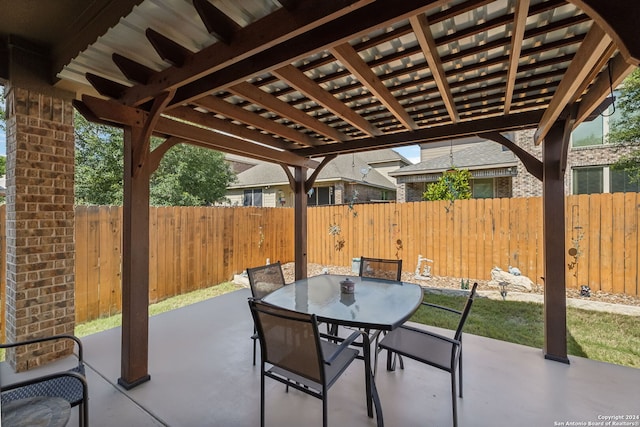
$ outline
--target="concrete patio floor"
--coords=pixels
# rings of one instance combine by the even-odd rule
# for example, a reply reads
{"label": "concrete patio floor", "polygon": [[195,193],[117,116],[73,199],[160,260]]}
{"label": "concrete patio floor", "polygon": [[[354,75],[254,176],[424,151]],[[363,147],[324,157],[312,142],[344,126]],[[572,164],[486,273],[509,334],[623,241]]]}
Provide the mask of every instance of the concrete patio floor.
{"label": "concrete patio floor", "polygon": [[[120,372],[120,329],[116,328],[83,338],[90,394],[90,426],[161,426],[190,427],[215,426],[226,427],[259,426],[260,383],[259,366],[252,366],[252,322],[246,301],[250,291],[244,289],[153,317],[150,321],[149,358],[150,381],[128,392],[116,385]],[[464,335],[464,398],[458,400],[459,425],[464,426],[536,426],[587,425],[601,421],[610,416],[640,416],[640,370],[570,356],[571,365],[545,360],[541,350],[471,335]],[[404,371],[388,372],[383,368],[386,355],[382,353],[376,382],[381,399],[385,425],[391,427],[448,426],[452,424],[449,377],[447,373],[406,359]],[[329,426],[376,426],[376,421],[367,417],[364,390],[363,363],[356,361],[329,391]],[[267,403],[266,426],[321,426],[321,401],[293,390],[286,394],[281,384],[267,380]],[[10,381],[14,374],[4,362],[0,367],[3,382]],[[36,374],[57,369],[69,361],[61,361],[29,373]],[[77,426],[77,410],[73,409],[69,426]],[[640,425],[636,419],[628,425]]]}

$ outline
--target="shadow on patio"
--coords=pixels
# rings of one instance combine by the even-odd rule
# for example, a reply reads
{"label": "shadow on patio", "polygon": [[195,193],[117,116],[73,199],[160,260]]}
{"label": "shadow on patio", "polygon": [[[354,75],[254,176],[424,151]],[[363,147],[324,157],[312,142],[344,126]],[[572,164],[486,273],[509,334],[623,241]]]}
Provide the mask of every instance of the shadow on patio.
{"label": "shadow on patio", "polygon": [[[259,366],[252,366],[251,319],[247,304],[248,290],[241,290],[153,317],[150,322],[149,365],[151,381],[127,392],[114,385],[120,375],[120,328],[84,337],[90,396],[90,426],[147,426],[164,425],[184,427],[219,426],[259,426],[260,379]],[[598,422],[606,415],[639,415],[640,370],[570,356],[571,365],[544,360],[541,350],[466,334],[464,361],[464,398],[459,400],[459,420],[461,426],[555,426],[570,422]],[[381,398],[385,424],[392,427],[429,426],[451,426],[449,377],[447,373],[405,360],[405,370],[388,373],[384,368],[385,356],[382,352],[376,381]],[[353,364],[329,392],[329,425],[374,426],[376,421],[366,416],[362,362]],[[267,380],[267,426],[302,426],[321,425],[321,402],[294,390],[285,393],[283,385]],[[0,372],[6,381],[13,374],[3,362]],[[55,364],[32,372],[36,374],[57,368]],[[70,425],[77,425],[77,410],[73,410]]]}

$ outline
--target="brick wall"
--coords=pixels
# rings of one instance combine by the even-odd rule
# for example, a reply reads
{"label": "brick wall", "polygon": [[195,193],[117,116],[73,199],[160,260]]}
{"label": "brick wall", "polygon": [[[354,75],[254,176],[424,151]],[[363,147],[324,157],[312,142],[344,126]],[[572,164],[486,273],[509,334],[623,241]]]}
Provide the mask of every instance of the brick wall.
{"label": "brick wall", "polygon": [[[74,144],[73,109],[70,99],[65,100],[13,86],[6,86],[7,117],[7,257],[6,336],[8,342],[63,333],[74,333],[74,267],[75,255],[74,232]],[[72,349],[68,344],[58,343],[32,347],[7,352],[7,359],[18,372],[40,365],[69,353]]]}
{"label": "brick wall", "polygon": [[[517,163],[517,176],[513,177],[512,192],[512,197],[538,197],[542,196],[542,182],[532,175],[528,173],[522,162],[518,158]],[[515,143],[539,160],[542,160],[542,145],[534,145],[534,139],[535,129],[531,130],[520,131],[515,133]]]}
{"label": "brick wall", "polygon": [[[629,153],[630,147],[606,145],[573,148],[569,147],[567,158],[567,166],[565,176],[565,194],[568,195],[572,194],[572,170],[574,167],[610,165],[616,162],[621,155]],[[518,174],[513,181],[513,197],[537,197],[542,196],[542,183],[527,172],[523,164],[518,160],[517,170]],[[540,160],[542,159],[542,145],[534,145],[533,140],[534,130],[516,132],[515,143]]]}

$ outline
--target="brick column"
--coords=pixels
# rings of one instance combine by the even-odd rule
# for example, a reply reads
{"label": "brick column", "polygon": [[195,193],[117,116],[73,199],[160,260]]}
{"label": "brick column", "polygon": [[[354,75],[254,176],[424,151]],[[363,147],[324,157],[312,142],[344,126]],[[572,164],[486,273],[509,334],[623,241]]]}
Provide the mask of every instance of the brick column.
{"label": "brick column", "polygon": [[[75,320],[74,295],[75,274],[74,211],[74,135],[72,98],[64,99],[31,90],[9,85],[6,89],[7,121],[7,232],[6,249],[7,253],[6,336],[8,343],[37,337],[74,332]],[[66,343],[42,344],[38,347],[7,352],[7,359],[16,371],[23,371],[69,354],[73,348]]]}

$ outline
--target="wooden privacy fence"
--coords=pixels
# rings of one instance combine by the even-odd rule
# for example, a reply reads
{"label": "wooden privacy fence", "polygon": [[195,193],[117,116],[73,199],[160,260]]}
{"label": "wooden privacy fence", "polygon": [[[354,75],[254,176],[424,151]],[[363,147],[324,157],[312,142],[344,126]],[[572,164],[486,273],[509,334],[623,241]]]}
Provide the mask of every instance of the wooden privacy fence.
{"label": "wooden privacy fence", "polygon": [[[360,255],[403,259],[403,271],[414,272],[419,255],[433,259],[432,275],[489,280],[491,269],[496,265],[506,270],[510,264],[540,285],[543,274],[542,241],[542,202],[540,198],[515,198],[511,199],[480,199],[451,202],[425,202],[372,204],[313,207],[308,210],[308,261],[312,263],[346,266]],[[288,262],[294,258],[294,211],[289,208],[154,207],[150,209],[150,300],[154,302],[175,295],[226,281],[249,266],[264,264],[267,258]],[[638,295],[638,273],[640,261],[638,225],[640,200],[637,193],[568,196],[566,206],[566,246],[575,249],[567,254],[567,286],[573,288],[588,284],[592,290]],[[121,207],[95,206],[77,206],[76,214],[76,321],[81,322],[121,312]],[[4,324],[6,269],[5,206],[0,206],[0,272],[0,298],[0,326]]]}
{"label": "wooden privacy fence", "polygon": [[[332,265],[349,265],[354,257],[364,256],[403,259],[403,271],[415,271],[419,254],[433,260],[432,275],[476,279],[490,279],[490,271],[495,265],[505,270],[511,265],[519,268],[522,273],[541,285],[544,272],[543,257],[542,198],[512,198],[508,199],[479,199],[455,201],[425,202],[328,206],[310,208],[308,222],[308,262]],[[572,196],[566,197],[566,208],[567,286],[571,288],[587,285],[593,290],[638,295],[639,245],[638,227],[640,198],[637,193],[606,194]]]}
{"label": "wooden privacy fence", "polygon": [[[288,262],[293,260],[294,237],[293,228],[293,210],[287,209],[245,207],[239,208],[207,207],[152,207],[150,211],[150,301],[155,302],[171,296],[199,289],[230,280],[234,274],[243,271],[246,267],[264,264],[267,258],[276,261]],[[106,206],[77,206],[75,213],[76,266],[75,295],[76,319],[78,323],[121,312],[121,255],[122,237],[121,233],[122,207]],[[2,253],[0,259],[2,275],[0,289],[1,303],[0,335],[4,336],[4,298],[6,281],[5,222],[5,206],[0,206],[0,234]]]}
{"label": "wooden privacy fence", "polygon": [[[176,295],[199,289],[230,280],[234,274],[243,271],[246,267],[264,264],[267,258],[287,262],[293,259],[293,211],[289,209],[201,207],[152,207],[150,211],[149,297],[152,303]],[[76,318],[79,322],[121,312],[121,229],[122,207],[77,206],[76,213]]]}

